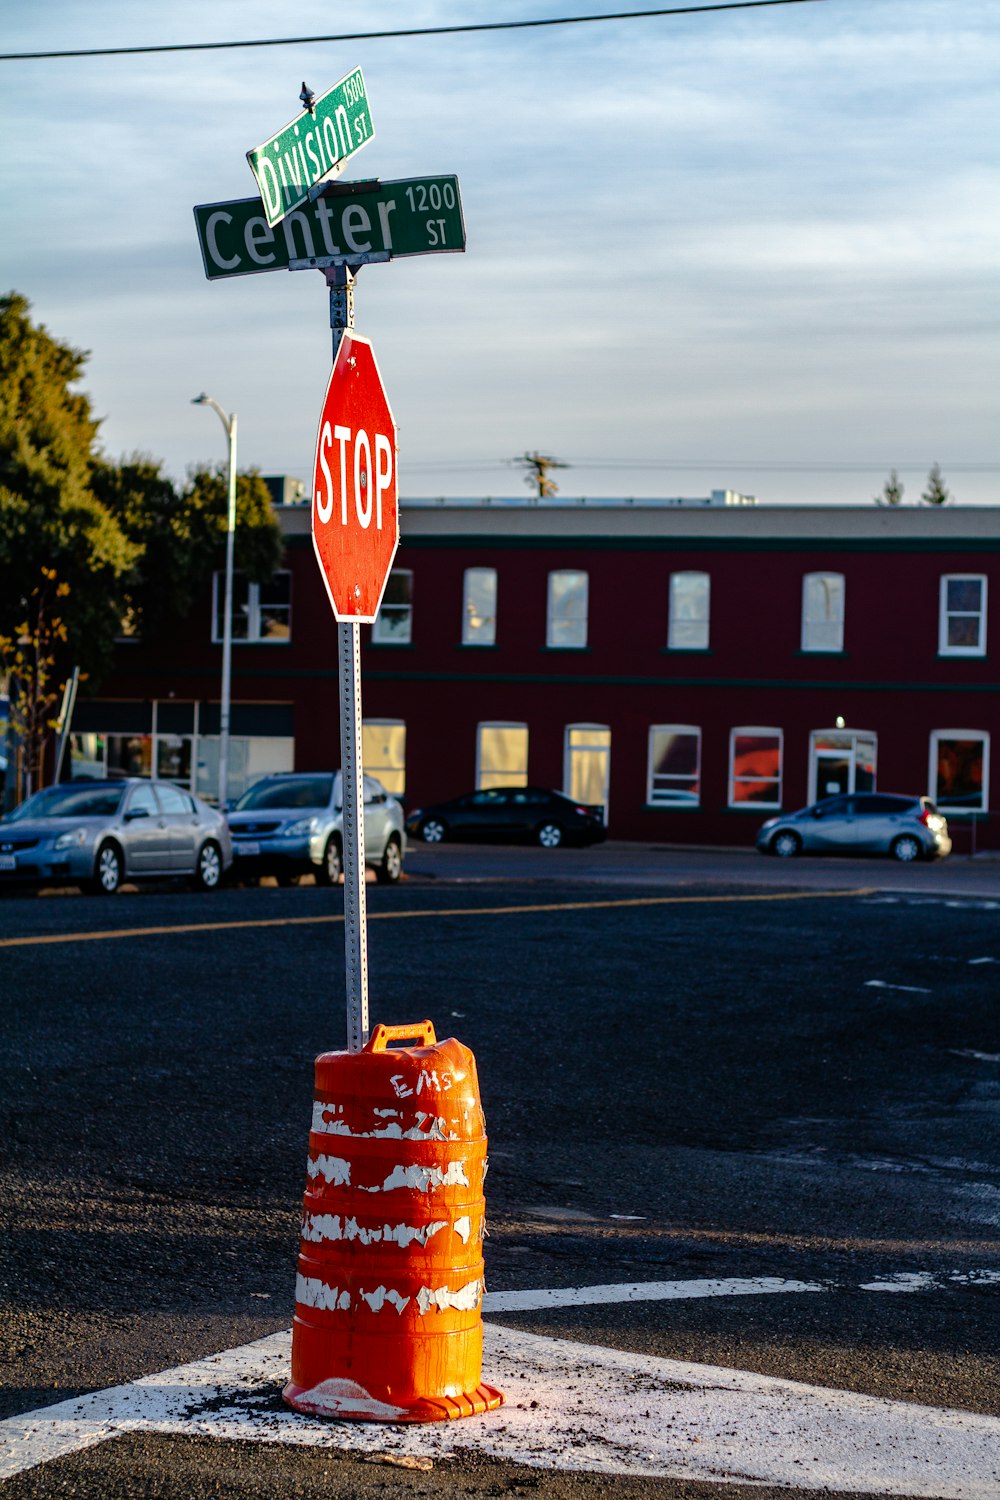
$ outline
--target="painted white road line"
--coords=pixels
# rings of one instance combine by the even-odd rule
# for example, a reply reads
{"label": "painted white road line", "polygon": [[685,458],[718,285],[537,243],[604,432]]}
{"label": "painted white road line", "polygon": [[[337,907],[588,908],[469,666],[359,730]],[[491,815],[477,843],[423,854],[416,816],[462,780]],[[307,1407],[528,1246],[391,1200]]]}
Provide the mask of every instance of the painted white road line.
{"label": "painted white road line", "polygon": [[0,1423],[0,1479],[126,1431],[264,1441],[358,1453],[387,1450],[446,1461],[457,1445],[532,1467],[787,1486],[941,1500],[995,1500],[1000,1484],[1000,1418],[896,1402],[743,1372],[577,1344],[486,1324],[483,1375],[506,1391],[507,1405],[497,1412],[453,1423],[404,1428],[319,1421],[281,1407],[275,1391],[288,1372],[289,1332],[105,1392],[54,1406]]}
{"label": "painted white road line", "polygon": [[909,993],[932,995],[932,989],[891,983],[878,979],[874,979],[865,982],[865,987]]}
{"label": "painted white road line", "polygon": [[829,1289],[825,1284],[773,1278],[751,1278],[707,1279],[589,1286],[585,1287],[486,1293],[484,1301],[484,1316],[498,1313],[649,1300],[695,1299],[708,1297],[757,1295],[793,1292],[823,1292]]}

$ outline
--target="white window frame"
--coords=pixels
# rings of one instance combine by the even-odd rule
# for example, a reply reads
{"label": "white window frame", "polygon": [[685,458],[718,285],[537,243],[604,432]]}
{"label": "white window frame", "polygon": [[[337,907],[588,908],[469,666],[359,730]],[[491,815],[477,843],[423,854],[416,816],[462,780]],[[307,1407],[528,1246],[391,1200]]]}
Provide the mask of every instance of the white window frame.
{"label": "white window frame", "polygon": [[[612,726],[604,723],[583,721],[567,724],[564,729],[563,768],[563,794],[571,799],[578,800],[573,789],[573,773],[574,752],[604,752],[606,756],[602,804],[604,811],[603,819],[606,826],[609,818],[610,778],[610,760],[612,745]],[[577,733],[590,733],[595,731],[608,739],[589,744],[585,742],[573,745],[573,736]]]}
{"label": "white window frame", "polygon": [[[496,620],[498,585],[497,569],[490,567],[471,567],[466,569],[463,576],[462,645],[473,647],[490,647],[496,645]],[[473,574],[491,578],[492,582],[492,615],[484,617],[481,628],[474,629],[471,623],[470,612],[470,578]]]}
{"label": "white window frame", "polygon": [[[700,726],[681,724],[656,724],[649,727],[647,746],[647,775],[646,802],[648,806],[671,808],[697,808],[701,806],[701,783],[702,731]],[[675,777],[674,780],[694,780],[697,785],[696,795],[693,801],[673,800],[667,795],[658,794],[654,785],[655,775],[653,758],[654,736],[658,733],[693,736],[697,743],[697,762],[695,777]]]}
{"label": "white window frame", "polygon": [[[710,574],[702,570],[681,570],[671,573],[669,582],[668,650],[707,651],[710,646],[711,582]],[[677,613],[678,580],[695,579],[704,580],[704,614],[694,619],[685,619]],[[704,639],[693,645],[676,637],[680,634],[679,626],[703,625]]]}
{"label": "white window frame", "polygon": [[[734,726],[730,732],[728,759],[728,780],[727,803],[729,808],[739,810],[780,809],[781,803],[784,768],[784,745],[783,730],[775,726]],[[734,755],[736,738],[743,736],[765,736],[778,739],[779,763],[777,781],[777,795],[774,801],[745,800],[735,801],[734,792],[737,779],[734,772]]]}
{"label": "white window frame", "polygon": [[844,755],[849,755],[850,761],[848,793],[854,793],[856,789],[858,765],[858,741],[870,741],[873,749],[872,790],[877,788],[878,735],[875,731],[839,729],[835,728],[810,731],[809,746],[808,801],[813,802],[826,795],[819,787],[819,770],[822,760],[830,753],[818,747],[817,741],[826,737],[838,737],[851,742],[850,748],[844,747]]}
{"label": "white window frame", "polygon": [[[549,572],[547,582],[546,645],[549,649],[572,650],[581,650],[587,647],[589,624],[589,574],[586,570],[576,569],[557,569]],[[555,612],[554,581],[558,578],[582,579],[583,614],[581,622],[574,622],[582,624],[582,639],[570,642],[554,640],[555,626],[566,618],[558,621]]]}
{"label": "white window frame", "polygon": [[[476,728],[476,756],[475,791],[490,790],[495,786],[527,786],[530,740],[528,723],[521,721],[481,721]],[[483,731],[511,729],[523,731],[524,739],[524,758],[523,769],[513,772],[487,769],[483,766],[482,757]],[[482,777],[487,776],[494,778],[502,775],[504,779],[500,781],[491,780],[488,785],[484,785]]]}
{"label": "white window frame", "polygon": [[[827,570],[818,570],[803,575],[802,590],[800,647],[802,652],[812,654],[841,653],[843,649],[846,608],[846,579],[844,574]],[[839,616],[829,616],[820,620],[810,619],[806,611],[810,592],[809,585],[814,580],[839,580],[841,609]],[[836,644],[814,645],[809,637],[813,626],[838,627]]]}
{"label": "white window frame", "polygon": [[[413,603],[413,571],[409,569],[400,569],[392,568],[389,579],[408,577],[410,581],[410,597],[407,605],[387,603],[385,594],[371,629],[371,643],[378,645],[412,645]],[[401,619],[404,608],[407,612],[405,632],[389,633],[387,629],[388,616],[386,610],[398,612],[395,618]]]}
{"label": "white window frame", "polygon": [[391,718],[370,718],[365,717],[362,722],[362,743],[365,735],[377,730],[402,730],[402,758],[400,764],[384,765],[366,753],[362,744],[362,758],[365,770],[378,779],[389,793],[397,797],[402,797],[405,793],[406,765],[406,725],[404,720]]}
{"label": "white window frame", "polygon": [[[939,628],[938,649],[939,655],[950,657],[984,657],[986,653],[988,577],[982,574],[961,573],[941,575],[939,587]],[[978,611],[950,611],[946,605],[949,582],[977,582],[981,585],[980,607]],[[977,618],[979,625],[979,639],[976,647],[948,645],[948,623],[952,617]]]}
{"label": "white window frame", "polygon": [[[247,583],[247,636],[237,636],[234,630],[232,637],[233,646],[255,645],[274,646],[288,646],[291,642],[292,634],[291,569],[277,569],[272,577],[289,577],[288,636],[261,636],[261,608],[260,597],[261,585],[252,581]],[[211,639],[213,644],[223,644],[223,638],[220,632],[222,606],[224,599],[224,572],[220,570],[213,573]],[[239,569],[234,575],[234,581],[247,575]]]}
{"label": "white window frame", "polygon": [[[930,732],[929,748],[928,794],[941,812],[951,819],[966,816],[979,816],[989,813],[990,744],[990,732],[980,729],[935,729]],[[983,746],[982,806],[977,809],[966,809],[939,801],[937,791],[938,747],[941,740],[979,740]]]}

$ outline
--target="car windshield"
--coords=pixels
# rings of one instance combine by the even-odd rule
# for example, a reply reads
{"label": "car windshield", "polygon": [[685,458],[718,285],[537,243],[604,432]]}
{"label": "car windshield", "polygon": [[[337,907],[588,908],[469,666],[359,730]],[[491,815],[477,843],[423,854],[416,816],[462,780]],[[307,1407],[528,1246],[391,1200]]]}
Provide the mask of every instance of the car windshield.
{"label": "car windshield", "polygon": [[7,817],[8,822],[50,818],[112,816],[119,810],[124,793],[124,786],[66,784],[45,789],[29,798]]}
{"label": "car windshield", "polygon": [[243,794],[235,805],[235,811],[240,811],[285,808],[318,808],[328,806],[332,797],[333,781],[332,774],[298,777],[284,777],[278,780],[265,780],[257,783]]}

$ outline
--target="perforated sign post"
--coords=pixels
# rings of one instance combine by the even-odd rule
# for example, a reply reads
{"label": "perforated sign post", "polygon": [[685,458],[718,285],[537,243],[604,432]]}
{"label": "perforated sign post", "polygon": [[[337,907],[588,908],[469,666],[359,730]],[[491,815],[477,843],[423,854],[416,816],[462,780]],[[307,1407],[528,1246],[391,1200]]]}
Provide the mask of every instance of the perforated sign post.
{"label": "perforated sign post", "polygon": [[345,897],[345,939],[348,1048],[359,1053],[368,1038],[369,1017],[365,874],[363,770],[361,748],[360,624],[375,620],[398,544],[397,432],[370,342],[345,328],[339,337],[318,427],[313,471],[312,534],[314,549],[338,626]]}
{"label": "perforated sign post", "polygon": [[340,688],[348,1048],[359,1053],[369,1037],[359,626],[376,618],[398,543],[398,513],[396,429],[370,343],[354,333],[354,285],[361,266],[411,256],[465,250],[465,229],[457,177],[448,174],[382,182],[333,180],[374,133],[363,75],[357,68],[319,98],[302,83],[302,113],[262,145],[247,153],[261,197],[199,205],[193,211],[207,279],[216,280],[280,270],[320,270],[328,286],[334,360],[317,436],[314,466],[312,529],[314,548],[337,623]]}

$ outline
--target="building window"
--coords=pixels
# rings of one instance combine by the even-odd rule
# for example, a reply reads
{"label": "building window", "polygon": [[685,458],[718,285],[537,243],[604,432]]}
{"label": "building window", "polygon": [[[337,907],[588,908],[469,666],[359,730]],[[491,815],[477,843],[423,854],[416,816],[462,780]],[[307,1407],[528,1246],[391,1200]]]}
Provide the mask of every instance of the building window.
{"label": "building window", "polygon": [[980,575],[943,575],[940,582],[939,629],[939,652],[943,655],[983,656],[986,650],[986,626],[987,578]]}
{"label": "building window", "polygon": [[380,781],[387,791],[396,796],[402,796],[405,790],[405,767],[406,727],[404,721],[364,719],[362,723],[362,759],[365,770]]}
{"label": "building window", "polygon": [[463,594],[462,644],[473,646],[494,646],[496,638],[497,571],[492,568],[468,568],[464,572]]}
{"label": "building window", "polygon": [[701,731],[698,727],[683,725],[651,726],[649,733],[647,787],[647,801],[650,805],[697,807],[700,801],[700,765]]}
{"label": "building window", "polygon": [[611,730],[607,726],[595,724],[579,724],[566,726],[564,748],[564,792],[577,802],[604,808],[604,822],[607,823],[609,793]]}
{"label": "building window", "polygon": [[834,573],[811,573],[803,577],[801,647],[803,652],[839,652],[843,649],[845,598],[845,581],[843,575]]}
{"label": "building window", "polygon": [[576,570],[558,570],[548,574],[547,628],[546,643],[549,648],[585,648],[587,643],[588,601],[588,573]]}
{"label": "building window", "polygon": [[709,645],[710,599],[710,576],[703,572],[686,571],[674,573],[670,575],[668,648],[675,650],[707,650]]}
{"label": "building window", "polygon": [[528,727],[522,723],[480,723],[477,728],[476,790],[487,790],[502,786],[526,786],[528,761]]}
{"label": "building window", "polygon": [[[249,581],[245,574],[237,572],[233,577],[232,635],[233,642],[262,643],[285,643],[291,640],[291,573],[283,571],[274,574],[267,582],[259,584]],[[217,571],[213,576],[213,643],[222,643],[224,628],[225,575]]]}
{"label": "building window", "polygon": [[940,810],[950,815],[988,811],[989,759],[990,737],[987,732],[972,730],[936,730],[931,733],[929,785],[930,794]]}
{"label": "building window", "polygon": [[371,638],[372,644],[410,644],[412,639],[412,607],[413,571],[393,569],[390,573],[380,607],[372,628]]}
{"label": "building window", "polygon": [[877,735],[873,732],[835,729],[814,731],[810,734],[809,801],[842,793],[869,791],[875,790],[877,762]]}
{"label": "building window", "polygon": [[782,730],[773,728],[742,727],[731,730],[730,746],[729,806],[780,807],[781,798],[782,751],[783,745]]}

